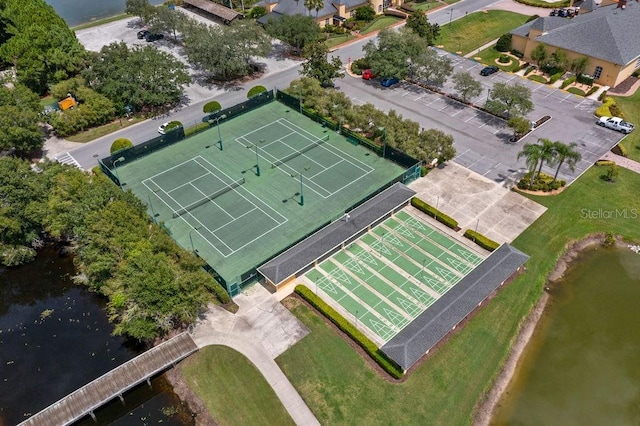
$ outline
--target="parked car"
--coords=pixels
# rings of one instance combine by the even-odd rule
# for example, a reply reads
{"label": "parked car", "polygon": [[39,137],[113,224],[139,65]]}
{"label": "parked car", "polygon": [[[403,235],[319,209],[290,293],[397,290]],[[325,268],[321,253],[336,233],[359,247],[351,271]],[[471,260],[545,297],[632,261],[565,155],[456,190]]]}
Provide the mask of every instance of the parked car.
{"label": "parked car", "polygon": [[147,38],[145,37],[149,34],[151,34],[151,32],[147,30],[141,30],[137,32],[137,38],[140,39]]}
{"label": "parked car", "polygon": [[388,78],[384,78],[381,82],[381,85],[385,87],[389,87],[399,82],[399,79],[395,77],[386,77]]}
{"label": "parked car", "polygon": [[602,116],[597,122],[598,125],[618,131],[622,133],[627,134],[631,133],[635,128],[634,124],[625,121],[621,118],[615,117]]}
{"label": "parked car", "polygon": [[166,134],[166,129],[169,125],[169,122],[166,122],[159,126],[158,130],[158,134],[159,133],[163,135]]}
{"label": "parked car", "polygon": [[163,34],[153,33],[147,33],[144,38],[147,42],[151,42],[165,38]]}
{"label": "parked car", "polygon": [[496,66],[486,66],[480,71],[480,75],[483,76],[488,76],[498,72],[499,68]]}
{"label": "parked car", "polygon": [[369,69],[365,69],[362,74],[362,78],[366,80],[374,79],[375,78],[375,74]]}

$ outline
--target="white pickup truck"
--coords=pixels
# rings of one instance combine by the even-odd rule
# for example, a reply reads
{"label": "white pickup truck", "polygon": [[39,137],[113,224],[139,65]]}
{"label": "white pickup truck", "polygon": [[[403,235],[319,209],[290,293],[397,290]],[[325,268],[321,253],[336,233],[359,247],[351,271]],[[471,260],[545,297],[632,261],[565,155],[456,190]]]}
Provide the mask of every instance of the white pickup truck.
{"label": "white pickup truck", "polygon": [[615,117],[601,116],[597,122],[598,125],[618,131],[619,131],[625,134],[629,134],[633,131],[635,126],[632,124],[623,120],[623,118]]}

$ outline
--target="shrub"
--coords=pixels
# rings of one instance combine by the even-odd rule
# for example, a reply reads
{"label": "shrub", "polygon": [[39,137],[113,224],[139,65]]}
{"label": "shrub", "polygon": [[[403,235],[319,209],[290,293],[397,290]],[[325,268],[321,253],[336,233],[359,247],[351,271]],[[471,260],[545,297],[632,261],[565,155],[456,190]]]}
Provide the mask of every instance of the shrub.
{"label": "shrub", "polygon": [[613,98],[609,97],[603,97],[603,104],[599,107],[596,109],[595,113],[596,117],[607,116],[612,116],[611,107],[613,105],[615,105],[615,101]]}
{"label": "shrub", "polygon": [[609,106],[609,110],[610,110],[612,116],[623,118],[624,118],[624,115],[621,109],[614,103]]}
{"label": "shrub", "polygon": [[450,228],[455,230],[459,229],[458,226],[458,222],[449,216],[436,209],[417,197],[413,197],[410,204],[426,214],[433,217],[438,221],[442,223]]}
{"label": "shrub", "polygon": [[626,148],[623,145],[619,144],[615,146],[610,151],[613,152],[613,153],[621,156],[626,157],[628,156]]}
{"label": "shrub", "polygon": [[179,121],[170,121],[166,127],[165,130],[167,132],[173,129],[183,126],[181,122]]}
{"label": "shrub", "polygon": [[530,65],[528,62],[525,62],[519,66],[518,70],[522,70],[527,69],[531,66]]}
{"label": "shrub", "polygon": [[609,160],[597,160],[595,164],[597,166],[613,166],[616,164],[615,161]]}
{"label": "shrub", "polygon": [[547,79],[545,77],[538,75],[531,75],[527,77],[529,78],[527,79],[534,81],[545,84],[547,83]]}
{"label": "shrub", "polygon": [[428,174],[429,170],[427,167],[423,166],[421,166],[421,170],[420,175],[422,177],[426,176]]}
{"label": "shrub", "polygon": [[365,69],[369,69],[370,67],[369,61],[365,58],[361,58],[351,62],[351,71],[360,76]]}
{"label": "shrub", "polygon": [[525,55],[521,52],[515,49],[511,49],[513,50],[510,50],[510,53],[520,59],[522,59],[524,56]]}
{"label": "shrub", "polygon": [[112,144],[110,149],[110,153],[113,154],[119,151],[133,147],[133,143],[128,139],[124,138],[117,138]]}
{"label": "shrub", "polygon": [[561,89],[565,89],[568,86],[576,81],[576,76],[572,76],[564,80],[561,86]]}
{"label": "shrub", "polygon": [[367,6],[362,6],[357,8],[355,12],[355,19],[358,21],[362,21],[369,22],[373,20],[376,16],[376,12],[375,11],[370,5],[365,5]]}
{"label": "shrub", "polygon": [[219,102],[215,101],[211,101],[206,103],[203,107],[203,112],[206,113],[213,113],[218,111],[221,110],[221,106]]}
{"label": "shrub", "polygon": [[567,89],[568,92],[580,96],[585,96],[585,92],[584,91],[580,89],[575,87],[570,87],[572,88]]}
{"label": "shrub", "polygon": [[592,86],[594,82],[594,78],[592,76],[584,75],[586,74],[581,74],[577,76],[577,82],[582,84],[586,84],[587,85]]}
{"label": "shrub", "polygon": [[500,244],[477,232],[467,228],[463,235],[467,238],[475,242],[477,245],[490,251],[493,251],[498,248]]}
{"label": "shrub", "polygon": [[633,77],[640,78],[640,69],[639,69],[635,71],[634,71],[632,75]]}
{"label": "shrub", "polygon": [[339,313],[326,303],[309,289],[302,285],[296,285],[295,292],[339,328],[343,332],[359,345],[375,362],[394,378],[398,379],[402,377],[404,373],[396,363],[390,359],[378,348],[376,344],[372,341]]}
{"label": "shrub", "polygon": [[250,11],[248,14],[248,17],[254,19],[258,19],[265,15],[266,15],[267,12],[265,8],[261,6],[254,6]]}
{"label": "shrub", "polygon": [[599,88],[598,86],[592,86],[586,94],[586,96],[589,96],[595,93]]}
{"label": "shrub", "polygon": [[258,85],[259,86],[255,86],[250,89],[247,94],[247,98],[251,98],[262,93],[267,91],[267,90],[264,86]]}
{"label": "shrub", "polygon": [[537,68],[533,65],[529,65],[524,74],[525,76],[529,74]]}
{"label": "shrub", "polygon": [[185,137],[187,137],[200,132],[209,128],[210,127],[209,123],[204,122],[206,123],[199,123],[186,129],[185,130]]}
{"label": "shrub", "polygon": [[511,58],[507,55],[502,55],[498,58],[498,62],[501,63],[505,64],[511,62]]}
{"label": "shrub", "polygon": [[533,21],[539,18],[540,16],[536,14],[535,14],[531,16],[527,19],[526,23]]}
{"label": "shrub", "polygon": [[564,75],[564,72],[560,71],[561,72],[557,72],[554,74],[552,74],[550,78],[548,83],[551,84],[555,83],[558,80]]}
{"label": "shrub", "polygon": [[598,99],[599,101],[604,102],[607,96],[607,90],[605,90],[599,95]]}
{"label": "shrub", "polygon": [[511,50],[512,36],[512,35],[508,33],[501,35],[496,44],[495,49],[500,52],[507,52]]}

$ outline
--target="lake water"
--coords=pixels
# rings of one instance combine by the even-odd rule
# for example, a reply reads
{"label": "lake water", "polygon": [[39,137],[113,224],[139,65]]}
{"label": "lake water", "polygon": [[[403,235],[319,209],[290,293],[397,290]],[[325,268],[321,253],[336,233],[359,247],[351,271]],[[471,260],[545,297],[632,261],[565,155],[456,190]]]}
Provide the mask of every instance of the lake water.
{"label": "lake water", "polygon": [[[74,284],[69,280],[74,271],[71,258],[60,258],[56,251],[42,251],[33,263],[14,269],[0,269],[0,425],[14,425],[94,379],[137,355],[141,349],[130,345],[122,338],[110,335],[113,329],[104,312],[104,300]],[[117,399],[96,412],[97,424],[89,416],[81,424],[91,425],[118,424],[144,424],[140,420],[167,425],[192,424],[191,413],[186,410],[163,377],[153,379],[151,389],[146,383],[125,394],[125,406]]]}
{"label": "lake water", "polygon": [[584,253],[562,282],[552,287],[549,305],[524,354],[521,365],[493,419],[494,425],[637,425],[640,418],[640,284],[640,256],[628,250],[597,249]]}
{"label": "lake water", "polygon": [[[126,0],[44,0],[55,9],[58,14],[66,21],[69,26],[75,26],[95,20],[100,19],[119,14],[125,11]],[[164,0],[150,0],[149,4],[158,5],[164,3]]]}

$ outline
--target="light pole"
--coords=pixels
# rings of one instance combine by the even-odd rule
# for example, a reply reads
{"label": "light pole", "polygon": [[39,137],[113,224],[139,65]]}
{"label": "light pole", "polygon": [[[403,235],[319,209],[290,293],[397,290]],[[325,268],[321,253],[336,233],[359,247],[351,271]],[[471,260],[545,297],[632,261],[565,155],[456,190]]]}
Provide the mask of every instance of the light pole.
{"label": "light pole", "polygon": [[342,108],[343,108],[341,104],[335,104],[334,103],[333,108],[339,108],[339,123],[337,131],[338,134],[341,134],[342,122],[342,112],[343,112]]}
{"label": "light pole", "polygon": [[[260,176],[259,156],[258,153],[258,144],[255,144],[254,147],[255,147],[256,161],[256,176]],[[263,143],[266,141],[264,140],[260,140],[259,143]]]}
{"label": "light pole", "polygon": [[451,26],[452,18],[453,10],[455,9],[451,8],[450,11],[450,16],[449,25],[451,31]]}
{"label": "light pole", "polygon": [[219,137],[219,142],[218,140],[219,147],[222,152],[223,148],[223,143],[220,129],[219,122],[221,119],[225,119],[227,118],[227,114],[223,114],[219,116],[211,120],[211,121],[215,121],[215,125],[216,124]]}
{"label": "light pole", "polygon": [[488,88],[487,102],[489,102],[490,98],[491,90],[491,88]]}
{"label": "light pole", "polygon": [[117,163],[125,161],[125,157],[120,157],[112,162],[113,165],[117,180],[118,180],[118,184],[121,190],[122,190],[122,185],[119,176],[117,168]]}
{"label": "light pole", "polygon": [[358,318],[359,318],[358,314],[358,310],[356,310],[355,318],[356,322],[355,320],[355,326],[357,330],[358,327]]}
{"label": "light pole", "polygon": [[304,206],[303,184],[303,175],[301,171],[298,175],[290,175],[292,178],[299,177],[300,185],[300,194],[299,192],[300,198],[299,205]]}
{"label": "light pole", "polygon": [[378,128],[382,133],[383,148],[382,153],[382,158],[385,159],[386,157],[386,148],[387,140],[386,142],[387,137],[386,128],[382,126]]}
{"label": "light pole", "polygon": [[189,231],[189,237],[191,245],[192,251],[194,253],[196,253],[196,251],[194,247],[194,243],[192,237],[192,232],[195,231],[196,231],[202,228],[202,226],[197,226],[199,227],[193,228]]}

